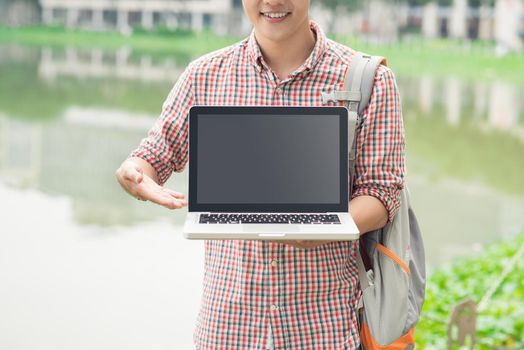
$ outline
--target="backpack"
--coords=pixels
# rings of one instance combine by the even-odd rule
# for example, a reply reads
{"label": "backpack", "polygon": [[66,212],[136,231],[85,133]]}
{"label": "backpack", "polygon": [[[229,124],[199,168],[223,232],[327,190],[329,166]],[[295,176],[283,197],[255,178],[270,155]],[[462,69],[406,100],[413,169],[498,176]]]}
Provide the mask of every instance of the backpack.
{"label": "backpack", "polygon": [[[359,240],[360,254],[356,254],[362,295],[358,308],[360,336],[362,347],[366,350],[410,350],[415,348],[414,329],[419,319],[424,299],[426,278],[425,265],[425,255],[421,233],[415,214],[411,207],[409,192],[405,184],[400,196],[400,209],[391,222],[382,228],[362,235]],[[349,188],[352,192],[355,172],[356,146],[355,138],[357,117],[362,115],[370,100],[376,71],[380,64],[387,65],[387,61],[382,57],[357,53],[352,59],[346,75],[346,91],[322,92],[323,102],[334,101],[344,101],[349,111],[349,144],[351,148],[349,155]]]}

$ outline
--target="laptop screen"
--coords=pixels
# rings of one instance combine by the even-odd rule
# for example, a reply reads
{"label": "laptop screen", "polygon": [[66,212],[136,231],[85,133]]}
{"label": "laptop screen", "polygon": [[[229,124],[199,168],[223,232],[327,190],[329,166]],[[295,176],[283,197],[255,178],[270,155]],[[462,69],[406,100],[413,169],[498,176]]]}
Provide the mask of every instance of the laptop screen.
{"label": "laptop screen", "polygon": [[[285,211],[336,211],[328,208],[340,207],[342,198],[347,198],[347,123],[344,130],[341,108],[253,107],[215,107],[219,110],[200,110],[190,121],[190,211],[192,202],[199,207],[198,211]],[[345,191],[345,197],[340,191]]]}

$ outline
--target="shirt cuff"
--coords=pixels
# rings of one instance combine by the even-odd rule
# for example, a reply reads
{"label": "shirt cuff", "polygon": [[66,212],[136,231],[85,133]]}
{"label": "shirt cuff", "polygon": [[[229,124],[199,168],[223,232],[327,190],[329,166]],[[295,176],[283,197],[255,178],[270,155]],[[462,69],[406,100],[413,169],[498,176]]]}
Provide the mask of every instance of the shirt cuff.
{"label": "shirt cuff", "polygon": [[154,169],[156,171],[159,182],[158,184],[161,186],[168,180],[173,171],[173,166],[166,165],[163,161],[156,157],[156,156],[141,147],[131,152],[127,158],[136,157],[140,158],[148,162]]}
{"label": "shirt cuff", "polygon": [[397,186],[390,187],[380,186],[363,186],[357,187],[351,197],[351,199],[356,197],[365,195],[372,196],[380,200],[386,209],[388,213],[388,223],[392,222],[393,219],[399,210],[400,206],[400,194],[402,189]]}

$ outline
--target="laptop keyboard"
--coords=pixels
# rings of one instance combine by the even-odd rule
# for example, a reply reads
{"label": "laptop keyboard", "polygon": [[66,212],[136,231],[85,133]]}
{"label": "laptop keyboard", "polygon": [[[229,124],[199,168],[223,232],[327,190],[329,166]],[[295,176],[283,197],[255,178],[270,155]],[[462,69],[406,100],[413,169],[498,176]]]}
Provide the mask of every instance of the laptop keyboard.
{"label": "laptop keyboard", "polygon": [[199,222],[201,224],[248,224],[252,223],[255,224],[340,224],[338,215],[334,214],[236,214],[201,214]]}

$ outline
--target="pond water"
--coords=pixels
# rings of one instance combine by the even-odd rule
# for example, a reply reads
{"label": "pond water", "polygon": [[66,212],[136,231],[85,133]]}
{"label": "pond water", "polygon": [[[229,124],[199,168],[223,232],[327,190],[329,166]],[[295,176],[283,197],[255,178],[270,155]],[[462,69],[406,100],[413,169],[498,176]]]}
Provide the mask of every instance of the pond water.
{"label": "pond water", "polygon": [[[123,49],[116,51],[37,48],[20,46],[1,46],[0,51],[0,196],[1,200],[0,260],[0,349],[165,349],[170,348],[189,349],[200,298],[203,264],[203,242],[184,240],[181,231],[186,209],[172,211],[136,200],[126,195],[115,181],[114,172],[124,158],[139,143],[155,120],[166,95],[187,62],[185,57],[156,57]],[[408,184],[425,239],[429,269],[437,268],[457,257],[480,252],[486,244],[524,231],[524,105],[522,88],[503,81],[481,82],[423,75],[416,77],[396,76],[402,96],[407,144]],[[187,171],[171,176],[167,186],[187,193]]]}

